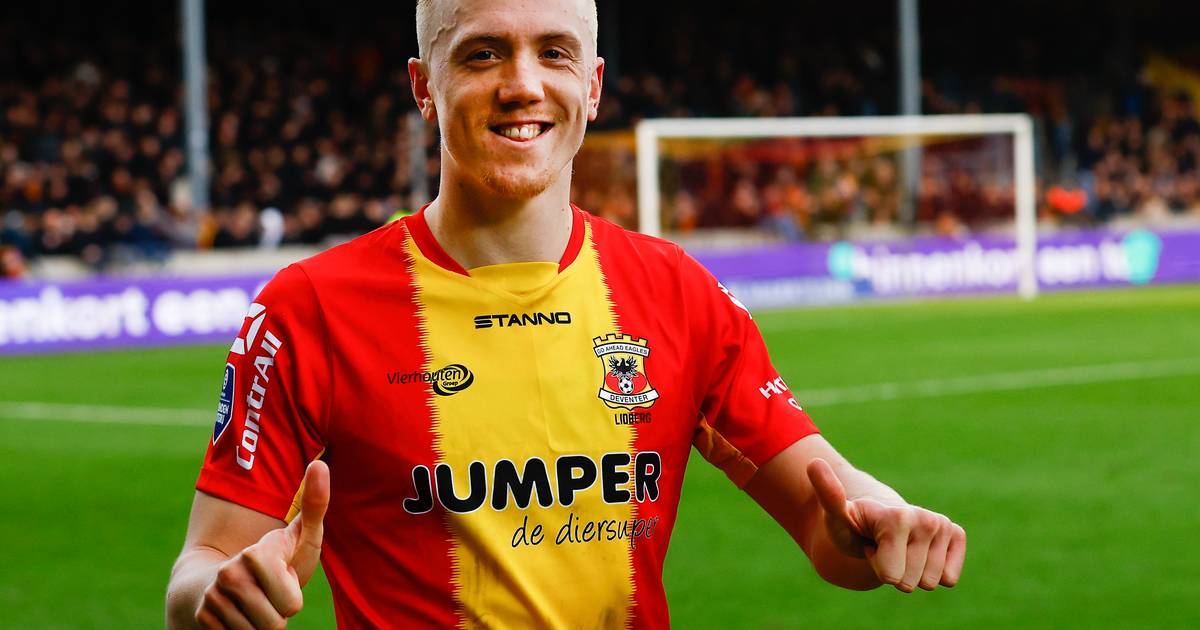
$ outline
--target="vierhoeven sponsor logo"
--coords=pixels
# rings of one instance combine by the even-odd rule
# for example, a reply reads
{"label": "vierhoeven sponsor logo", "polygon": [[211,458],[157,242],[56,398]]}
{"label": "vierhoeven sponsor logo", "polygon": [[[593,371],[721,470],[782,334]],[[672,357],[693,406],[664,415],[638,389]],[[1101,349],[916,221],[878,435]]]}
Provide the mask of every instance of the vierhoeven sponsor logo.
{"label": "vierhoeven sponsor logo", "polygon": [[438,370],[430,371],[417,370],[407,372],[397,371],[389,372],[386,376],[389,385],[406,385],[420,383],[427,383],[436,394],[442,396],[451,396],[468,388],[474,383],[475,375],[464,364],[450,364]]}

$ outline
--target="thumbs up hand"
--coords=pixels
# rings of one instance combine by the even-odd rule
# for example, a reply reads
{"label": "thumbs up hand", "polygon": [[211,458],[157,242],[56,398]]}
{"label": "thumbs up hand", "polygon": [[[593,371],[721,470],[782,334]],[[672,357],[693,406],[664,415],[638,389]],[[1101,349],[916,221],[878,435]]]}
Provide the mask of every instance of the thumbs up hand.
{"label": "thumbs up hand", "polygon": [[329,471],[326,464],[318,460],[311,463],[306,470],[299,514],[285,527],[269,531],[257,542],[221,564],[212,583],[206,589],[195,618],[202,627],[240,629],[285,628],[288,620],[303,608],[302,589],[312,576],[319,560],[323,534],[323,520],[328,506],[330,493]]}
{"label": "thumbs up hand", "polygon": [[943,515],[912,505],[893,506],[865,498],[848,500],[844,486],[828,463],[821,459],[814,459],[808,464],[807,473],[818,500],[825,513],[824,525],[831,541],[843,554],[866,559],[881,582],[891,584],[903,592],[910,593],[917,587],[931,591],[939,585],[951,587],[958,582],[966,552],[966,537],[964,529]]}

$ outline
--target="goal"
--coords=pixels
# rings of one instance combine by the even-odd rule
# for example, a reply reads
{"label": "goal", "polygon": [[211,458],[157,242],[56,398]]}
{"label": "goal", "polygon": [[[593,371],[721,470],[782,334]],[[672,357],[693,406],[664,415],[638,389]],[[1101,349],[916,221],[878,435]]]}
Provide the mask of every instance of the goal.
{"label": "goal", "polygon": [[[1033,299],[1039,290],[1036,269],[1037,241],[1033,130],[1031,118],[1025,114],[983,115],[706,119],[647,119],[636,126],[637,220],[639,230],[646,234],[670,236],[670,218],[664,222],[664,199],[673,180],[678,186],[679,176],[674,176],[668,163],[703,159],[704,151],[719,152],[738,145],[741,154],[763,156],[793,155],[806,150],[780,148],[782,142],[849,142],[860,151],[891,151],[888,161],[896,164],[901,171],[907,162],[914,191],[920,176],[921,153],[935,154],[939,147],[987,137],[990,155],[1000,154],[1001,167],[991,166],[988,176],[997,181],[996,188],[1004,190],[1003,228],[1014,244],[1010,264],[1020,296]],[[913,227],[911,214],[901,219]],[[773,149],[762,142],[775,143]],[[980,162],[969,158],[965,162]]]}

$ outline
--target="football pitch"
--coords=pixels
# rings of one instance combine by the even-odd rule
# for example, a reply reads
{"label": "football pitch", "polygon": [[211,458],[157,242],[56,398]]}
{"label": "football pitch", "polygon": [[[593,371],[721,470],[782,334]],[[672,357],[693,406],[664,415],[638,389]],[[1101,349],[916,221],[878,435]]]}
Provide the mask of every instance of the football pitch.
{"label": "football pitch", "polygon": [[[969,540],[966,566],[958,588],[905,595],[887,587],[866,593],[842,591],[818,579],[797,546],[721,473],[696,456],[691,460],[665,575],[674,624],[677,628],[970,627],[1196,627],[1200,618],[1200,286],[1049,295],[1031,303],[1002,298],[764,312],[756,315],[777,367],[825,434],[851,461],[897,489],[910,501],[944,512],[967,529]],[[196,474],[210,433],[227,346],[0,359],[0,628],[161,628],[165,583],[183,537]],[[305,591],[306,606],[291,628],[333,627],[329,589],[319,575]]]}

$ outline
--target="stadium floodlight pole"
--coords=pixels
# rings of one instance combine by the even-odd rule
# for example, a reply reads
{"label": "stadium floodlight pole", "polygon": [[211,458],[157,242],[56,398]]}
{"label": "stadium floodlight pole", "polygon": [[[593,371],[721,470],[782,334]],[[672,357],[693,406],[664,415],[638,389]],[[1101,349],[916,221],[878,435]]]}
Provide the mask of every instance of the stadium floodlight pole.
{"label": "stadium floodlight pole", "polygon": [[[920,48],[918,10],[918,0],[897,0],[899,29],[898,38],[900,66],[900,101],[900,115],[915,116],[921,114],[919,85],[920,81]],[[906,222],[913,222],[915,215],[915,200],[918,191],[922,158],[922,149],[919,144],[913,143],[901,153],[899,184],[901,188],[899,218]]]}
{"label": "stadium floodlight pole", "polygon": [[638,210],[639,231],[654,236],[661,236],[661,194],[659,182],[659,140],[665,138],[735,139],[793,137],[838,137],[932,135],[1008,134],[1014,135],[1015,240],[1019,295],[1028,299],[1036,297],[1038,290],[1036,272],[1036,209],[1032,119],[1026,114],[981,114],[969,115],[779,118],[709,118],[643,119],[636,127]]}
{"label": "stadium floodlight pole", "polygon": [[185,78],[185,123],[188,155],[187,168],[193,213],[209,208],[209,162],[206,65],[205,41],[204,0],[180,0],[180,14],[182,18],[183,62]]}

